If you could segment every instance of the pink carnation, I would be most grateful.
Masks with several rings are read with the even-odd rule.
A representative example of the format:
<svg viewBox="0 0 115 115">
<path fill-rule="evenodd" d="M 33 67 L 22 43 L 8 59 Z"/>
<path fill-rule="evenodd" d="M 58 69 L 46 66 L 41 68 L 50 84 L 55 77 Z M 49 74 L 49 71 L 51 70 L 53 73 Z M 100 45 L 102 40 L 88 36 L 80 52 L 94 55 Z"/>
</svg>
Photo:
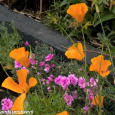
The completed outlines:
<svg viewBox="0 0 115 115">
<path fill-rule="evenodd" d="M 85 107 L 83 107 L 84 111 L 84 115 L 85 114 L 88 112 L 88 108 L 85 104 Z M 90 112 L 90 107 L 89 110 Z"/>
<path fill-rule="evenodd" d="M 39 66 L 44 66 L 45 62 L 41 62 L 40 61 Z"/>
<path fill-rule="evenodd" d="M 63 76 L 59 75 L 58 77 L 54 79 L 54 82 L 59 85 L 61 85 L 61 82 L 60 82 Z"/>
<path fill-rule="evenodd" d="M 78 79 L 74 74 L 70 74 L 68 77 L 70 81 L 70 85 L 71 84 L 75 86 L 77 84 L 78 80 Z"/>
<path fill-rule="evenodd" d="M 46 84 L 48 84 L 52 81 L 54 80 L 50 77 L 48 77 Z"/>
<path fill-rule="evenodd" d="M 71 108 L 72 102 L 73 100 L 74 102 L 74 100 L 72 96 L 67 94 L 66 92 L 64 98 L 66 104 L 70 106 Z"/>
<path fill-rule="evenodd" d="M 85 88 L 85 79 L 81 77 L 80 77 L 78 81 L 78 86 L 79 84 L 80 88 Z"/>
<path fill-rule="evenodd" d="M 90 78 L 90 83 L 91 81 L 90 85 L 91 83 L 91 87 L 96 86 L 97 86 L 96 82 L 95 82 L 94 78 Z"/>
<path fill-rule="evenodd" d="M 54 68 L 55 66 L 55 64 L 52 64 L 51 67 Z"/>
<path fill-rule="evenodd" d="M 46 58 L 45 61 L 49 61 L 53 58 L 54 54 L 50 54 L 45 57 Z"/>
<path fill-rule="evenodd" d="M 22 65 L 17 61 L 15 59 L 14 64 L 15 62 L 15 68 L 21 68 Z"/>
<path fill-rule="evenodd" d="M 62 86 L 63 90 L 67 89 L 70 83 L 70 82 L 69 78 L 68 78 L 64 76 L 64 77 L 61 78 L 60 85 Z"/>
<path fill-rule="evenodd" d="M 44 70 L 47 74 L 48 73 L 50 69 L 50 66 L 47 64 L 46 63 Z"/>
<path fill-rule="evenodd" d="M 27 46 L 29 46 L 29 44 L 27 40 L 24 44 Z"/>
<path fill-rule="evenodd" d="M 49 92 L 51 92 L 51 88 L 49 87 L 47 88 Z"/>
<path fill-rule="evenodd" d="M 2 110 L 4 111 L 6 111 L 10 110 L 13 104 L 12 100 L 11 100 L 8 98 L 9 99 L 5 98 L 1 100 Z"/>
</svg>

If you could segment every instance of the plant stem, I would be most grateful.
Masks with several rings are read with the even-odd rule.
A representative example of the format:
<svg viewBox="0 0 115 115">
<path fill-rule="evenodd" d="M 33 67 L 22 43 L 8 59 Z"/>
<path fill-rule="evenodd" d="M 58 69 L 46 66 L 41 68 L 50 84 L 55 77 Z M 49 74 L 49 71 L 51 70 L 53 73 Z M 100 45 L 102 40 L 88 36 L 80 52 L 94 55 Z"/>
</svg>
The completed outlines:
<svg viewBox="0 0 115 115">
<path fill-rule="evenodd" d="M 86 96 L 86 104 L 88 108 L 88 115 L 90 115 L 89 112 L 88 100 L 87 97 L 88 97 L 87 94 L 86 81 L 87 77 L 86 72 L 86 52 L 85 39 L 83 30 L 82 23 L 81 25 L 82 33 L 84 42 L 85 54 L 85 84 Z"/>
<path fill-rule="evenodd" d="M 9 75 L 5 69 L 4 68 L 1 62 L 0 63 L 4 71 L 9 78 Z"/>
</svg>

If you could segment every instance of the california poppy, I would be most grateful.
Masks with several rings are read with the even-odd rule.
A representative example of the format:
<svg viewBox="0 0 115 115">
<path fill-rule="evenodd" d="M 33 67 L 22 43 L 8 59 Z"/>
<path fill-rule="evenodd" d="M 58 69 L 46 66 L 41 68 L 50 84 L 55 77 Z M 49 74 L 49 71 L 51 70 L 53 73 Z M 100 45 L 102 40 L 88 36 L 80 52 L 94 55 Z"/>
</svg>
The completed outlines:
<svg viewBox="0 0 115 115">
<path fill-rule="evenodd" d="M 21 110 L 24 111 L 24 101 L 26 97 L 26 93 L 30 90 L 29 89 L 37 84 L 37 80 L 33 77 L 32 76 L 29 80 L 29 86 L 26 81 L 28 70 L 17 70 L 18 80 L 19 80 L 19 84 L 16 83 L 11 77 L 7 77 L 3 82 L 1 86 L 8 89 L 13 91 L 17 93 L 21 93 L 22 94 L 18 97 L 17 98 L 14 103 L 11 109 L 13 111 L 20 111 L 21 112 Z M 23 114 L 23 112 L 21 113 L 18 114 Z M 14 113 L 17 114 L 19 113 Z"/>
<path fill-rule="evenodd" d="M 29 57 L 28 59 L 29 52 L 24 50 L 26 49 L 24 47 L 20 47 L 22 48 L 15 49 L 10 52 L 9 56 L 17 61 L 22 65 L 27 68 L 28 68 L 30 64 Z"/>
<path fill-rule="evenodd" d="M 90 71 L 94 71 L 99 73 L 100 61 L 101 61 L 100 75 L 103 77 L 104 77 L 110 73 L 110 70 L 109 72 L 108 68 L 111 64 L 112 63 L 108 60 L 104 60 L 102 55 L 102 62 L 101 59 L 101 55 L 98 56 L 91 59 L 92 64 L 90 66 Z"/>
<path fill-rule="evenodd" d="M 83 47 L 81 43 L 76 43 L 77 48 L 75 47 L 74 43 L 65 53 L 66 56 L 67 56 L 67 58 L 75 59 L 79 61 L 82 61 L 85 56 L 85 54 L 83 53 Z M 77 49 L 77 48 L 79 48 Z M 79 51 L 78 50 L 79 49 Z M 79 53 L 79 52 L 81 52 Z M 81 54 L 80 53 L 81 53 Z M 82 56 L 81 56 L 82 55 Z"/>
<path fill-rule="evenodd" d="M 62 112 L 55 115 L 70 115 L 66 112 L 68 111 L 64 111 Z"/>
<path fill-rule="evenodd" d="M 99 106 L 99 102 L 100 94 L 99 96 L 97 95 L 96 94 L 95 99 L 93 97 L 92 102 L 93 103 L 91 104 L 96 105 L 97 102 L 97 106 Z M 101 106 L 103 106 L 103 101 L 104 97 L 102 95 L 101 97 Z M 96 100 L 96 103 L 95 102 Z"/>
<path fill-rule="evenodd" d="M 69 6 L 68 11 L 67 9 L 67 13 L 71 15 L 73 17 L 80 23 L 82 23 L 86 14 L 88 10 L 88 8 L 86 4 L 84 3 L 77 3 L 77 4 Z"/>
</svg>

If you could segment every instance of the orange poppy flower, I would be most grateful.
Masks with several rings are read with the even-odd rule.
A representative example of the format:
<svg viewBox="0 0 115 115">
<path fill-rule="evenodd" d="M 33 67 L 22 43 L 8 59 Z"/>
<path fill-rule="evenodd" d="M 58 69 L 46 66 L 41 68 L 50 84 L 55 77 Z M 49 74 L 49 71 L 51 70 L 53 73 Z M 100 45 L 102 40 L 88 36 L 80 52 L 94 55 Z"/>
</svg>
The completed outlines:
<svg viewBox="0 0 115 115">
<path fill-rule="evenodd" d="M 70 115 L 66 112 L 68 111 L 64 111 L 62 112 L 55 115 Z"/>
<path fill-rule="evenodd" d="M 22 94 L 18 97 L 17 98 L 14 103 L 11 109 L 13 111 L 20 111 L 20 113 L 14 113 L 16 114 L 23 114 L 23 112 L 21 113 L 21 110 L 24 111 L 24 101 L 26 97 L 26 93 L 30 90 L 29 89 L 37 84 L 37 80 L 33 77 L 32 76 L 29 80 L 29 86 L 26 81 L 28 70 L 17 70 L 18 80 L 19 80 L 19 84 L 16 83 L 11 77 L 7 77 L 3 82 L 1 86 L 8 89 L 13 91 L 17 93 L 21 93 Z"/>
<path fill-rule="evenodd" d="M 90 71 L 94 71 L 99 73 L 100 61 L 101 61 L 100 75 L 103 77 L 104 77 L 110 73 L 110 70 L 109 72 L 108 68 L 111 64 L 112 63 L 108 60 L 104 60 L 102 55 L 102 62 L 101 59 L 101 55 L 98 56 L 91 59 L 92 64 L 90 66 Z"/>
<path fill-rule="evenodd" d="M 27 68 L 28 68 L 30 64 L 29 57 L 28 59 L 29 52 L 24 50 L 26 49 L 24 47 L 20 47 L 22 48 L 15 49 L 10 52 L 9 56 L 17 61 L 22 65 Z"/>
<path fill-rule="evenodd" d="M 91 104 L 96 105 L 97 102 L 97 106 L 99 106 L 99 102 L 100 94 L 99 96 L 97 95 L 96 94 L 95 99 L 93 97 L 92 102 L 93 103 Z M 104 97 L 102 95 L 101 97 L 101 106 L 103 106 L 103 101 Z M 95 102 L 96 100 L 96 103 Z"/>
<path fill-rule="evenodd" d="M 77 49 L 74 44 L 65 53 L 66 56 L 67 56 L 67 58 L 75 59 L 79 61 L 82 61 L 85 56 L 85 54 L 83 53 L 83 47 L 81 43 L 76 43 Z M 77 48 L 80 50 L 78 51 Z M 81 52 L 79 53 L 79 52 Z M 80 54 L 81 53 L 81 55 Z M 81 55 L 83 55 L 81 56 Z M 83 57 L 83 58 L 82 57 Z"/>
<path fill-rule="evenodd" d="M 77 4 L 69 6 L 68 11 L 67 9 L 67 13 L 73 17 L 80 23 L 82 23 L 86 14 L 88 10 L 88 8 L 86 4 L 84 3 L 77 3 Z"/>
</svg>

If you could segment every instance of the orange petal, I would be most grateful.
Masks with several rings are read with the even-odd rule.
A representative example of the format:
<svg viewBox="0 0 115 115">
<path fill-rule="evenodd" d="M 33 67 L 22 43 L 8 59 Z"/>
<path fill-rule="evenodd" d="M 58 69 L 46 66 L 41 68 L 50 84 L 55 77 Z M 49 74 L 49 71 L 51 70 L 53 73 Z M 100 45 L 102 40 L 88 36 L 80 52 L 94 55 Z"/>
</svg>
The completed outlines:
<svg viewBox="0 0 115 115">
<path fill-rule="evenodd" d="M 99 64 L 100 66 L 101 55 L 98 56 L 91 59 L 92 64 Z M 103 54 L 102 56 L 102 61 L 103 59 Z"/>
<path fill-rule="evenodd" d="M 64 111 L 62 112 L 55 115 L 70 115 L 66 112 L 68 111 Z"/>
<path fill-rule="evenodd" d="M 26 87 L 28 86 L 26 81 L 28 70 L 22 69 L 24 70 L 17 70 L 18 79 L 20 87 L 25 91 Z"/>
<path fill-rule="evenodd" d="M 65 54 L 67 56 L 67 58 L 75 59 L 79 61 L 82 61 L 85 56 L 83 52 L 83 48 L 81 43 L 77 43 L 75 48 L 75 46 L 74 44 L 70 48 L 68 48 L 68 50 L 65 52 Z M 77 48 L 80 50 L 78 51 Z M 76 48 L 76 47 L 78 47 Z M 81 52 L 79 53 L 79 52 Z M 83 55 L 81 56 L 81 55 Z M 82 57 L 83 56 L 83 58 Z M 81 54 L 80 53 L 81 53 Z"/>
<path fill-rule="evenodd" d="M 106 77 L 104 76 L 109 75 L 110 71 L 109 70 L 106 72 L 101 72 L 100 70 L 100 74 L 102 77 Z"/>
<path fill-rule="evenodd" d="M 29 67 L 30 63 L 30 61 L 28 57 L 26 56 L 19 58 L 17 61 L 22 65 L 27 68 Z"/>
<path fill-rule="evenodd" d="M 82 23 L 86 14 L 88 10 L 88 8 L 86 4 L 85 3 L 81 3 L 79 4 L 72 5 L 68 8 L 67 13 L 69 14 L 73 17 L 80 23 Z"/>
<path fill-rule="evenodd" d="M 92 104 L 95 105 L 96 105 L 97 102 L 97 106 L 99 106 L 99 99 L 100 95 L 98 96 L 97 94 L 92 100 Z M 101 106 L 103 106 L 103 101 L 104 97 L 102 95 L 101 97 Z M 95 98 L 95 99 L 94 100 L 94 98 Z M 95 102 L 96 100 L 96 103 Z"/>
<path fill-rule="evenodd" d="M 23 114 L 24 108 L 24 101 L 26 97 L 26 94 L 24 93 L 22 94 L 18 97 L 16 99 L 11 109 L 11 111 L 15 112 L 16 110 L 17 112 L 15 114 Z M 19 112 L 20 112 L 21 113 L 19 113 Z"/>
<path fill-rule="evenodd" d="M 92 71 L 99 72 L 99 69 L 97 65 L 91 64 L 89 70 Z"/>
<path fill-rule="evenodd" d="M 16 59 L 16 58 L 18 54 L 18 49 L 15 49 L 11 51 L 9 55 L 11 58 Z"/>
<path fill-rule="evenodd" d="M 26 87 L 25 92 L 26 94 L 29 90 L 29 89 L 37 84 L 37 80 L 33 77 L 32 76 L 29 80 L 29 86 Z"/>
<path fill-rule="evenodd" d="M 33 77 L 32 76 L 29 80 L 29 86 L 33 87 L 34 86 L 37 84 L 37 80 Z"/>
<path fill-rule="evenodd" d="M 17 93 L 23 93 L 23 92 L 19 84 L 16 83 L 11 77 L 7 77 L 3 82 L 1 86 L 5 88 L 9 89 Z"/>
</svg>

